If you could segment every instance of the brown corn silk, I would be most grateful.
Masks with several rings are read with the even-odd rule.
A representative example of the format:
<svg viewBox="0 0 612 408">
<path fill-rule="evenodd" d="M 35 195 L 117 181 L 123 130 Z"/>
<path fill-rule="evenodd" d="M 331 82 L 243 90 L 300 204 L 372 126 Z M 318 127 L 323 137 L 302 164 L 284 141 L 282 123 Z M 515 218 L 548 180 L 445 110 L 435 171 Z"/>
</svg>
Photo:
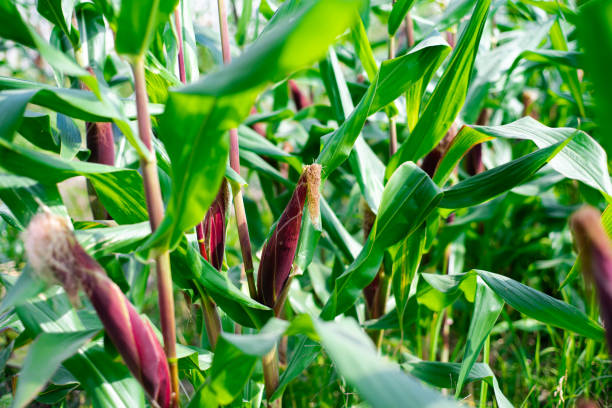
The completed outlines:
<svg viewBox="0 0 612 408">
<path fill-rule="evenodd" d="M 308 196 L 308 208 L 312 221 L 319 219 L 319 191 L 321 167 L 318 163 L 309 166 L 305 166 L 303 172 L 285 209 L 279 219 L 271 235 L 262 250 L 258 273 L 258 291 L 259 301 L 269 307 L 273 307 L 284 289 L 290 275 L 299 240 L 304 206 Z"/>
<path fill-rule="evenodd" d="M 151 401 L 156 406 L 164 408 L 170 407 L 171 395 L 171 385 L 169 368 L 165 353 L 150 324 L 141 318 L 133 306 L 115 283 L 107 277 L 103 269 L 82 247 L 71 230 L 67 220 L 60 216 L 48 213 L 40 213 L 33 218 L 25 234 L 25 244 L 29 262 L 37 272 L 59 281 L 73 300 L 76 296 L 80 285 L 94 307 L 108 335 L 134 377 L 140 382 Z"/>
<path fill-rule="evenodd" d="M 591 207 L 583 207 L 574 214 L 571 219 L 571 224 L 576 242 L 580 252 L 580 258 L 583 271 L 587 277 L 593 280 L 597 288 L 600 304 L 600 313 L 606 330 L 609 349 L 612 353 L 612 246 L 610 240 L 603 227 L 599 211 Z"/>
</svg>

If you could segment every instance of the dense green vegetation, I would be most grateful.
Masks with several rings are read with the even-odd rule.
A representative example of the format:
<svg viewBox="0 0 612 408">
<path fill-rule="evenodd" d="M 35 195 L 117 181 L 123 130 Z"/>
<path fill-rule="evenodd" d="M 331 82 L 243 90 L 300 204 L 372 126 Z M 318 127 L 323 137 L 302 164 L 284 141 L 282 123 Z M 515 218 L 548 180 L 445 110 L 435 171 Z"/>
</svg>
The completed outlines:
<svg viewBox="0 0 612 408">
<path fill-rule="evenodd" d="M 612 147 L 612 4 L 603 0 L 451 0 L 284 0 L 197 1 L 193 0 L 0 0 L 0 406 L 109 407 L 461 407 L 612 407 L 612 336 L 604 330 L 612 321 L 612 211 L 605 211 L 612 197 L 608 165 Z"/>
</svg>

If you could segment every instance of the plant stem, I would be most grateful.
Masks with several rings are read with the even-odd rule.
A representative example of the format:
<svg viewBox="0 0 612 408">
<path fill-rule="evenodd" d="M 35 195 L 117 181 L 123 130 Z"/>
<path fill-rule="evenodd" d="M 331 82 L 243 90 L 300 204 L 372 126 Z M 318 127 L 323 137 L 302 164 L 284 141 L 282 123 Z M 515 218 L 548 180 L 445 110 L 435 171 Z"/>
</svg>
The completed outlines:
<svg viewBox="0 0 612 408">
<path fill-rule="evenodd" d="M 158 175 L 155 155 L 152 148 L 151 137 L 151 124 L 148 109 L 148 99 L 145 81 L 144 63 L 141 56 L 133 61 L 132 66 L 136 98 L 138 128 L 140 138 L 152 154 L 148 157 L 141 157 L 141 163 L 146 200 L 151 230 L 155 231 L 159 226 L 164 216 L 164 209 Z M 173 406 L 178 406 L 179 389 L 177 360 L 176 355 L 176 339 L 173 292 L 169 253 L 169 251 L 165 251 L 156 257 L 158 297 L 165 353 L 168 359 L 172 381 L 173 397 Z"/>
<path fill-rule="evenodd" d="M 253 273 L 254 271 L 252 257 L 252 252 L 248 227 L 241 186 L 233 187 L 234 203 L 235 214 L 245 273 L 247 278 L 250 296 L 255 300 L 258 296 Z M 229 64 L 231 59 L 227 18 L 224 2 L 224 0 L 218 0 L 218 10 L 223 60 L 224 64 Z M 239 145 L 237 129 L 230 129 L 230 167 L 240 175 Z"/>
<path fill-rule="evenodd" d="M 194 281 L 198 287 L 200 293 L 202 304 L 204 311 L 204 318 L 207 336 L 212 350 L 214 351 L 221 329 L 220 318 L 217 311 L 216 306 L 208 294 L 202 289 L 198 283 Z M 179 73 L 181 82 L 185 85 L 186 81 L 182 35 L 182 28 L 180 16 L 180 1 L 174 14 L 177 32 Z M 205 256 L 205 249 L 203 245 L 203 231 L 201 223 L 196 226 L 196 233 L 201 255 Z"/>
<path fill-rule="evenodd" d="M 480 401 L 479 408 L 486 408 L 487 404 L 487 399 L 488 385 L 486 381 L 482 381 L 481 388 Z M 486 339 L 483 350 L 483 362 L 488 365 L 489 364 L 490 348 L 490 334 Z"/>
<path fill-rule="evenodd" d="M 397 150 L 398 146 L 397 145 L 397 134 L 396 121 L 395 117 L 389 115 L 389 157 L 393 156 Z M 388 59 L 390 60 L 395 58 L 395 36 L 390 36 L 389 40 Z"/>
<path fill-rule="evenodd" d="M 186 77 L 184 61 L 184 55 L 182 33 L 182 27 L 180 15 L 180 1 L 174 13 L 175 23 L 177 32 L 178 52 L 179 74 L 181 82 L 184 84 L 186 83 Z"/>
<path fill-rule="evenodd" d="M 279 372 L 278 353 L 278 349 L 275 344 L 272 350 L 262 357 L 262 363 L 266 393 L 268 400 L 273 394 L 279 384 Z M 268 401 L 268 407 L 273 407 L 278 408 L 282 407 L 282 398 L 279 398 L 272 402 Z"/>
<path fill-rule="evenodd" d="M 201 285 L 196 281 L 194 281 L 201 297 L 204 310 L 204 317 L 207 336 L 212 351 L 215 350 L 218 338 L 221 332 L 221 321 L 214 303 Z"/>
<path fill-rule="evenodd" d="M 407 48 L 411 48 L 414 44 L 414 29 L 413 22 L 409 11 L 406 15 L 405 20 L 405 26 L 404 26 L 407 43 Z"/>
<path fill-rule="evenodd" d="M 389 292 L 390 284 L 390 276 L 383 266 L 379 271 L 380 275 L 380 281 L 378 289 L 378 293 L 376 297 L 377 307 L 376 307 L 378 316 L 375 317 L 378 318 L 384 316 Z M 380 329 L 376 335 L 375 342 L 377 348 L 379 351 L 382 345 L 382 341 L 384 336 L 384 330 Z"/>
</svg>

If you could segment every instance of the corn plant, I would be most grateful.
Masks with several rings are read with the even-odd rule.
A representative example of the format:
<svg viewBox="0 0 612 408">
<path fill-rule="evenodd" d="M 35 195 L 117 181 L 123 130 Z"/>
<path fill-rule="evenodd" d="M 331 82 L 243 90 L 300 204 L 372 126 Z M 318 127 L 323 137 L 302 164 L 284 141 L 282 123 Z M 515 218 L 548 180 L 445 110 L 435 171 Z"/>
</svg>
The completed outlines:
<svg viewBox="0 0 612 408">
<path fill-rule="evenodd" d="M 184 407 L 281 407 L 334 406 L 411 407 L 612 406 L 612 295 L 612 191 L 607 154 L 612 151 L 612 100 L 607 68 L 612 65 L 612 6 L 604 0 L 515 1 L 315 0 L 207 1 L 181 0 L 0 0 L 0 282 L 1 406 Z"/>
</svg>

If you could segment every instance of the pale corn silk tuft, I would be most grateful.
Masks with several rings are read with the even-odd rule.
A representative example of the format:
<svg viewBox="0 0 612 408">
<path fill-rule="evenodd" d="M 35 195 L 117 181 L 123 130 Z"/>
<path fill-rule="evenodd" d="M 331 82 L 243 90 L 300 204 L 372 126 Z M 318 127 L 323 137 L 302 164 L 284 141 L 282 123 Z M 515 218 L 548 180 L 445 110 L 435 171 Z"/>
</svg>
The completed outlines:
<svg viewBox="0 0 612 408">
<path fill-rule="evenodd" d="M 47 210 L 34 216 L 23 235 L 28 262 L 35 272 L 47 282 L 59 281 L 73 300 L 78 290 L 78 277 L 72 275 L 79 269 L 75 267 L 76 260 L 72 248 L 77 243 L 70 224 L 66 218 L 53 214 Z"/>
<path fill-rule="evenodd" d="M 321 164 L 312 164 L 304 167 L 304 171 L 308 188 L 307 193 L 307 199 L 309 214 L 313 224 L 317 225 L 319 223 L 320 215 L 320 207 L 319 203 L 320 197 L 321 169 Z"/>
</svg>

